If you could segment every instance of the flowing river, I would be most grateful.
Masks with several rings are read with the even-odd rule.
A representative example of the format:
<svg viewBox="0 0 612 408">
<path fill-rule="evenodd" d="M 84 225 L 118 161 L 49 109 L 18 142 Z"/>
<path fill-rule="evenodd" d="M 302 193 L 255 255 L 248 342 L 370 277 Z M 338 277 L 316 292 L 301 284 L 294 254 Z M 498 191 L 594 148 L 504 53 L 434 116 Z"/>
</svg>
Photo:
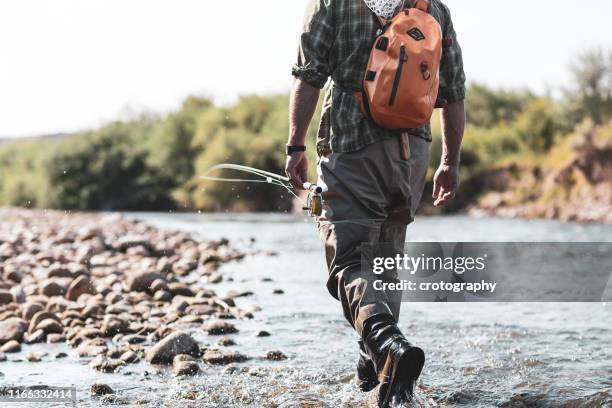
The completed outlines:
<svg viewBox="0 0 612 408">
<path fill-rule="evenodd" d="M 153 370 L 145 362 L 115 374 L 100 374 L 71 356 L 62 360 L 46 360 L 40 363 L 0 362 L 0 385 L 21 384 L 73 385 L 77 387 L 78 406 L 91 407 L 102 405 L 87 395 L 90 383 L 103 382 L 132 399 L 141 398 L 149 400 L 152 407 L 183 406 L 208 407 L 375 407 L 375 393 L 362 395 L 354 386 L 354 368 L 357 356 L 356 338 L 343 318 L 339 303 L 330 297 L 325 287 L 326 273 L 322 247 L 312 221 L 288 215 L 130 214 L 159 227 L 183 230 L 208 238 L 227 237 L 234 245 L 258 252 L 240 262 L 224 265 L 221 270 L 225 280 L 213 287 L 218 292 L 233 290 L 254 292 L 253 296 L 236 299 L 238 307 L 247 309 L 259 306 L 254 319 L 236 321 L 240 332 L 232 348 L 255 358 L 231 367 L 205 367 L 199 376 L 176 379 L 166 372 Z M 404 303 L 400 326 L 409 339 L 426 350 L 427 362 L 417 390 L 417 407 L 612 407 L 612 306 L 604 303 L 470 303 Z M 412 241 L 612 241 L 612 226 L 569 224 L 550 221 L 510 220 L 454 216 L 421 218 L 409 228 L 408 239 Z M 24 347 L 26 351 L 71 352 L 67 346 L 42 344 Z M 281 350 L 289 360 L 274 362 L 256 359 L 271 350 Z M 203 344 L 213 343 L 205 335 L 193 334 Z M 183 401 L 184 393 L 194 393 L 195 401 Z M 268 337 L 255 337 L 261 329 L 272 334 Z"/>
</svg>

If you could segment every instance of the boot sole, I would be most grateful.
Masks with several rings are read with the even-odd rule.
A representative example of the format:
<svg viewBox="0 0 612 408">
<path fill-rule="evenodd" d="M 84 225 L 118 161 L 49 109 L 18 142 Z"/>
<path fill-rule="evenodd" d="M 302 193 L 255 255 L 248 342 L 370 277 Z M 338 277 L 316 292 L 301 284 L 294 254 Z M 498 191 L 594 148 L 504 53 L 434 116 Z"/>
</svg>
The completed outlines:
<svg viewBox="0 0 612 408">
<path fill-rule="evenodd" d="M 379 407 L 386 408 L 389 406 L 390 398 L 394 395 L 397 388 L 399 387 L 407 389 L 410 397 L 413 395 L 414 387 L 420 375 L 425 362 L 425 355 L 422 349 L 415 347 L 411 347 L 402 354 L 402 355 L 391 368 L 390 373 L 390 380 L 387 388 L 384 392 L 384 398 L 379 400 Z"/>
</svg>

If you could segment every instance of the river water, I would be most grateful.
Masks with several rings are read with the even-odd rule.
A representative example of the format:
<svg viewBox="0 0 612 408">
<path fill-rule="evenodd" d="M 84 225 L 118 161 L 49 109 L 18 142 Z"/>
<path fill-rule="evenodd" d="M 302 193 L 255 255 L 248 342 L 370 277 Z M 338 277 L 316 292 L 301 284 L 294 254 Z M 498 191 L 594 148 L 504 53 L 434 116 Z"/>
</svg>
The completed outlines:
<svg viewBox="0 0 612 408">
<path fill-rule="evenodd" d="M 232 368 L 205 368 L 199 376 L 187 379 L 174 378 L 166 372 L 157 372 L 144 364 L 130 367 L 118 374 L 100 374 L 72 357 L 62 360 L 49 359 L 39 363 L 12 362 L 0 363 L 0 384 L 21 384 L 76 385 L 80 407 L 100 406 L 85 394 L 92 382 L 104 382 L 131 399 L 145 398 L 152 407 L 180 406 L 209 407 L 375 407 L 375 394 L 361 394 L 354 386 L 354 367 L 357 357 L 356 338 L 342 316 L 339 304 L 330 297 L 325 287 L 326 274 L 322 248 L 312 221 L 288 215 L 131 214 L 159 227 L 186 230 L 207 238 L 226 237 L 236 245 L 258 251 L 241 262 L 224 265 L 221 272 L 227 279 L 214 287 L 217 292 L 234 290 L 255 292 L 253 296 L 237 299 L 239 307 L 247 309 L 259 306 L 254 319 L 237 321 L 236 350 L 253 358 Z M 602 303 L 509 303 L 505 304 L 411 303 L 403 306 L 400 327 L 410 340 L 426 350 L 427 360 L 417 392 L 417 407 L 612 407 L 612 306 Z M 509 220 L 455 216 L 421 218 L 409 228 L 408 239 L 412 241 L 612 241 L 612 226 L 569 224 L 550 221 Z M 288 360 L 273 363 L 257 358 L 272 350 L 280 350 L 288 356 Z M 64 345 L 36 345 L 24 349 L 52 353 L 69 350 Z M 194 337 L 204 345 L 215 342 L 195 330 Z M 270 337 L 255 337 L 259 330 L 271 332 Z M 187 393 L 193 393 L 195 401 L 182 400 Z M 282 289 L 284 294 L 274 294 L 275 289 Z"/>
</svg>

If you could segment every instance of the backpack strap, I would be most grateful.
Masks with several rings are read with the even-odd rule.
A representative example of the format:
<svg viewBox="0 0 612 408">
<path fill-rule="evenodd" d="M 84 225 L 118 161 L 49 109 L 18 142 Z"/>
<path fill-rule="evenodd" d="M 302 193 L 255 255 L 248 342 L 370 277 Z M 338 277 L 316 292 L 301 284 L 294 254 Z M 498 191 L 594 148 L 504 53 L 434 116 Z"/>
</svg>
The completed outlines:
<svg viewBox="0 0 612 408">
<path fill-rule="evenodd" d="M 416 8 L 422 11 L 427 13 L 429 11 L 429 7 L 430 3 L 429 0 L 415 0 L 414 3 L 413 8 Z"/>
</svg>

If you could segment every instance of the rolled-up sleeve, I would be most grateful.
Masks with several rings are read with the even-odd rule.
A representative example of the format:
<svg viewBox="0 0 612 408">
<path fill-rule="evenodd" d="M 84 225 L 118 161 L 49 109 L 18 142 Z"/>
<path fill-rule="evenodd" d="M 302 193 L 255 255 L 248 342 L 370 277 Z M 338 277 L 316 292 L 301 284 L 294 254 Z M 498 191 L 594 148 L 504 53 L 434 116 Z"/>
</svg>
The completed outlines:
<svg viewBox="0 0 612 408">
<path fill-rule="evenodd" d="M 331 0 L 310 0 L 308 8 L 305 16 L 303 32 L 300 37 L 297 62 L 292 69 L 292 75 L 306 82 L 315 87 L 320 89 L 324 87 L 331 73 L 329 65 L 329 52 L 334 39 L 334 31 L 332 9 Z"/>
<path fill-rule="evenodd" d="M 458 41 L 451 17 L 450 12 L 446 6 L 444 6 L 444 23 L 442 28 L 443 34 L 443 50 L 440 68 L 440 83 L 439 98 L 449 103 L 457 102 L 465 99 L 466 89 L 465 83 L 466 81 L 466 76 L 464 71 L 462 51 Z"/>
</svg>

